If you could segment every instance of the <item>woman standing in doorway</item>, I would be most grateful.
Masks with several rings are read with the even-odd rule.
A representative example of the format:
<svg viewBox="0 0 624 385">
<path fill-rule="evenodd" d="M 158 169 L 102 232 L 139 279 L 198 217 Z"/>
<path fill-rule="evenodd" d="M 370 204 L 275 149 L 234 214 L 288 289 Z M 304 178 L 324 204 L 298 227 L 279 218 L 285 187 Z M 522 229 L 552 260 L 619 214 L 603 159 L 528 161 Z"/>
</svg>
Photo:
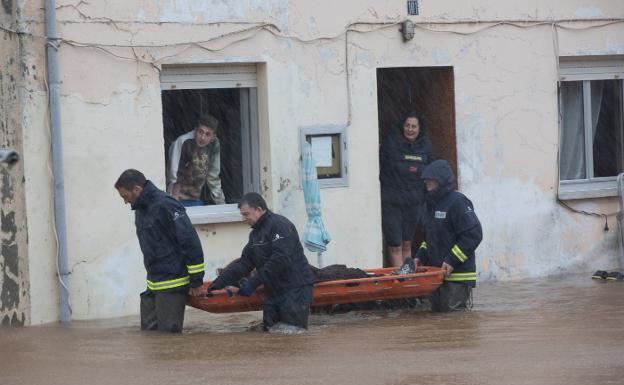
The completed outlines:
<svg viewBox="0 0 624 385">
<path fill-rule="evenodd" d="M 416 112 L 412 112 L 406 115 L 400 130 L 390 132 L 384 141 L 380 149 L 380 176 L 382 207 L 382 226 L 390 260 L 391 266 L 401 266 L 405 258 L 411 255 L 412 241 L 417 225 L 420 220 L 424 202 L 425 188 L 421 175 L 422 171 L 433 159 L 432 144 L 426 132 L 426 126 L 420 114 Z"/>
</svg>

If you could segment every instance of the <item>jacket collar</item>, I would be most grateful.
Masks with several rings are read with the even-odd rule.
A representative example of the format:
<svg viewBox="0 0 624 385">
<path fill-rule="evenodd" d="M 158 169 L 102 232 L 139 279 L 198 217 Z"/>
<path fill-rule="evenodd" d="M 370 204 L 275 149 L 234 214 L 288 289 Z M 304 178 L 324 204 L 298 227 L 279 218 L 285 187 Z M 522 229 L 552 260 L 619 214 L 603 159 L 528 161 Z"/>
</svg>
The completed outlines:
<svg viewBox="0 0 624 385">
<path fill-rule="evenodd" d="M 132 210 L 141 209 L 148 207 L 150 203 L 154 200 L 159 190 L 156 187 L 150 180 L 147 180 L 144 186 L 143 185 L 143 190 L 136 201 L 131 207 Z"/>
<path fill-rule="evenodd" d="M 424 138 L 428 135 L 423 132 L 420 132 L 419 134 L 413 142 L 408 140 L 405 136 L 404 136 L 402 131 L 398 132 L 393 133 L 397 139 L 398 142 L 412 146 L 420 145 L 420 143 L 424 141 Z"/>
<path fill-rule="evenodd" d="M 262 226 L 263 222 L 265 222 L 273 213 L 269 210 L 267 209 L 266 211 L 251 228 L 256 229 Z"/>
</svg>

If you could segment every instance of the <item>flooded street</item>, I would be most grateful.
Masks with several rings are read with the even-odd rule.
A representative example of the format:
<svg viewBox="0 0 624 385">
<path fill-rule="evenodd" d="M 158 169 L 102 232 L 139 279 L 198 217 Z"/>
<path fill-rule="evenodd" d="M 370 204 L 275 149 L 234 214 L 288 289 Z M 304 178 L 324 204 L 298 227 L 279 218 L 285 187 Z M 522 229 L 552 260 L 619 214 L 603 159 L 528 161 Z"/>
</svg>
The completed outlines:
<svg viewBox="0 0 624 385">
<path fill-rule="evenodd" d="M 153 385 L 194 384 L 479 384 L 624 384 L 624 282 L 594 282 L 588 276 L 480 285 L 475 291 L 473 312 L 452 314 L 431 314 L 423 309 L 355 312 L 335 315 L 312 315 L 310 331 L 299 335 L 264 333 L 252 330 L 261 320 L 261 313 L 211 314 L 192 309 L 187 310 L 186 332 L 180 336 L 138 332 L 138 317 L 92 322 L 74 322 L 71 327 L 51 326 L 0 329 L 0 385 L 75 384 L 145 384 Z"/>
</svg>

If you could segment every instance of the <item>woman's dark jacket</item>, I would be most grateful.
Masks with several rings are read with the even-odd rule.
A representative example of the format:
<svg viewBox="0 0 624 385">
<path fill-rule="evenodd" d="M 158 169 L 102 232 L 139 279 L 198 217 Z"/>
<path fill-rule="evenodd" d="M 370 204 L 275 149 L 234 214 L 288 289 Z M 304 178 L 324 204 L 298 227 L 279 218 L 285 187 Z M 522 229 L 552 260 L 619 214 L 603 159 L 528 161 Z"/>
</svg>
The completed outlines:
<svg viewBox="0 0 624 385">
<path fill-rule="evenodd" d="M 426 134 L 422 131 L 414 142 L 408 141 L 402 133 L 392 132 L 383 143 L 380 150 L 380 178 L 382 203 L 408 205 L 422 203 L 424 199 L 425 186 L 421 177 L 422 171 L 433 159 L 432 148 L 432 143 Z"/>
</svg>

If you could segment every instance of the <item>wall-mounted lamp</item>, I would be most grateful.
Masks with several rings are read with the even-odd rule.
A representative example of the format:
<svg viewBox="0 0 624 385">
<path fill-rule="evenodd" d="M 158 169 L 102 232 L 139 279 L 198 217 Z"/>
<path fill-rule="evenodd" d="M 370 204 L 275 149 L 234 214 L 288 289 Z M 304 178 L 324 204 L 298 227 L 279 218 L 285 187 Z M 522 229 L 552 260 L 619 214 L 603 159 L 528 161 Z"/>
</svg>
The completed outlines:
<svg viewBox="0 0 624 385">
<path fill-rule="evenodd" d="M 15 163 L 19 160 L 19 156 L 17 152 L 15 150 L 8 148 L 0 148 L 0 163 L 6 163 L 10 165 L 14 164 Z"/>
<path fill-rule="evenodd" d="M 405 42 L 410 40 L 413 39 L 414 35 L 414 23 L 410 20 L 405 20 L 405 21 L 401 23 L 401 26 L 400 31 Z"/>
</svg>

